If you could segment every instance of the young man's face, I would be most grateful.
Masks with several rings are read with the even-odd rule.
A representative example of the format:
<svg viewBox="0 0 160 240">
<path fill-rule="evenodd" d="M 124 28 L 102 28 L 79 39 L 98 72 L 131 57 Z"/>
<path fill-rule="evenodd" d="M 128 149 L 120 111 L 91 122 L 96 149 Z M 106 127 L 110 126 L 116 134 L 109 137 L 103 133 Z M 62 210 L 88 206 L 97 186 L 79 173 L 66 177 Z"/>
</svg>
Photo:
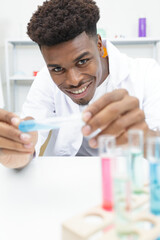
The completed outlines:
<svg viewBox="0 0 160 240">
<path fill-rule="evenodd" d="M 102 76 L 102 70 L 101 57 L 103 54 L 101 39 L 99 38 L 97 43 L 94 38 L 90 37 L 84 32 L 72 40 L 62 43 L 56 45 L 51 47 L 45 46 L 41 46 L 41 51 L 46 63 L 49 70 L 51 76 L 54 82 L 59 88 L 62 91 L 71 98 L 74 102 L 78 104 L 83 105 L 87 104 L 92 98 L 94 94 L 96 89 L 101 83 L 103 81 Z"/>
</svg>

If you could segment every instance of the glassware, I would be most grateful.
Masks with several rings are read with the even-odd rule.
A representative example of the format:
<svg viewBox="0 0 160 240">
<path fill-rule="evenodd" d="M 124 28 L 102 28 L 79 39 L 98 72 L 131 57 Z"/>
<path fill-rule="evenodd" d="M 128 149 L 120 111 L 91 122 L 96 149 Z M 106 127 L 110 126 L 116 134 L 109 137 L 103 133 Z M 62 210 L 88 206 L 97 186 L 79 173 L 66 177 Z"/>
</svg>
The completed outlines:
<svg viewBox="0 0 160 240">
<path fill-rule="evenodd" d="M 129 154 L 128 149 L 122 147 L 118 147 L 115 151 L 115 157 L 114 157 L 112 166 L 113 170 L 113 194 L 114 204 L 115 218 L 116 230 L 119 236 L 120 235 L 124 235 L 128 233 L 130 228 L 129 227 L 131 223 L 131 181 L 129 171 Z"/>
<path fill-rule="evenodd" d="M 102 193 L 103 201 L 102 206 L 104 210 L 111 211 L 113 208 L 113 194 L 112 190 L 113 186 L 112 181 L 112 174 L 111 163 L 113 159 L 114 155 L 115 147 L 115 137 L 110 135 L 104 135 L 99 137 L 99 154 L 101 159 L 102 175 Z"/>
<path fill-rule="evenodd" d="M 143 169 L 144 171 L 143 164 L 143 141 L 143 130 L 133 129 L 128 131 L 129 153 L 130 151 L 130 173 L 131 177 L 132 185 L 133 192 L 138 194 L 143 192 L 144 184 L 144 176 Z"/>
<path fill-rule="evenodd" d="M 73 114 L 69 116 L 63 117 L 54 117 L 38 120 L 28 120 L 22 121 L 19 125 L 19 130 L 21 130 L 23 132 L 28 132 L 40 130 L 44 130 L 57 129 L 64 125 L 75 123 L 75 122 L 81 126 L 82 126 L 85 124 L 83 120 L 82 119 L 82 115 L 81 113 L 79 114 Z"/>
<path fill-rule="evenodd" d="M 147 159 L 149 160 L 150 178 L 150 208 L 151 212 L 155 215 L 160 215 L 160 137 L 158 136 L 155 137 L 151 136 L 153 137 L 148 137 L 147 142 Z"/>
</svg>

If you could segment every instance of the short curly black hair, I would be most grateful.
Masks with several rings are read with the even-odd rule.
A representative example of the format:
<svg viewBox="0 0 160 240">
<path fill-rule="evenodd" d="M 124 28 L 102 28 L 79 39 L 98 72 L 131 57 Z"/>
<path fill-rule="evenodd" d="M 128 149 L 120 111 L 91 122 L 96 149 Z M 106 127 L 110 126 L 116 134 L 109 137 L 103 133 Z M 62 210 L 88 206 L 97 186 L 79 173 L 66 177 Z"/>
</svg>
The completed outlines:
<svg viewBox="0 0 160 240">
<path fill-rule="evenodd" d="M 99 10 L 98 6 L 96 5 L 95 1 L 91 0 L 50 0 L 44 2 L 42 6 L 38 6 L 37 11 L 33 15 L 27 27 L 27 33 L 31 39 L 35 42 L 40 46 L 42 45 L 51 46 L 70 40 L 74 38 L 80 34 L 85 31 L 87 35 L 96 36 L 97 32 L 96 25 L 100 17 Z"/>
</svg>

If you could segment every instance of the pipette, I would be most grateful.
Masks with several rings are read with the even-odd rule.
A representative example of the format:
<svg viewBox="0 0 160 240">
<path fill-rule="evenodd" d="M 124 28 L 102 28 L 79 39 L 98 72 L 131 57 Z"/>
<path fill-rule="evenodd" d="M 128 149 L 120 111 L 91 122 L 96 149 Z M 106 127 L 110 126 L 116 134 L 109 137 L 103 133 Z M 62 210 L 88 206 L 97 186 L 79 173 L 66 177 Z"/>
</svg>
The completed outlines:
<svg viewBox="0 0 160 240">
<path fill-rule="evenodd" d="M 64 125 L 69 124 L 73 122 L 74 124 L 74 122 L 80 126 L 83 126 L 85 124 L 82 119 L 82 114 L 73 114 L 67 117 L 59 117 L 49 118 L 41 120 L 28 120 L 22 121 L 19 125 L 19 130 L 21 130 L 23 132 L 29 132 L 33 131 L 44 130 L 57 129 Z"/>
</svg>

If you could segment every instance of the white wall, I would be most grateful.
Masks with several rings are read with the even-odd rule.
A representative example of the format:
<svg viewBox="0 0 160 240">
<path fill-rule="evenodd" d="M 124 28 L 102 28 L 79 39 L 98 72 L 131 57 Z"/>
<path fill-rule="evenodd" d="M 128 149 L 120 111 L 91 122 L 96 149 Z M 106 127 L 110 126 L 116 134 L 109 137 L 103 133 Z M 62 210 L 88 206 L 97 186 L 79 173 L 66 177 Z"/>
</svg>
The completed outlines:
<svg viewBox="0 0 160 240">
<path fill-rule="evenodd" d="M 160 30 L 159 26 L 160 20 L 160 0 L 96 0 L 96 1 L 100 8 L 101 12 L 101 19 L 99 22 L 99 26 L 103 26 L 107 29 L 108 37 L 114 37 L 116 33 L 125 35 L 127 37 L 136 37 L 138 30 L 138 17 L 143 14 L 147 17 L 147 33 L 148 37 L 155 37 L 160 36 Z M 36 10 L 37 6 L 42 4 L 43 0 L 26 0 L 28 1 L 20 0 L 16 0 L 12 1 L 8 0 L 4 1 L 0 0 L 0 44 L 3 45 L 5 38 L 18 37 L 24 37 L 25 35 L 27 22 L 28 22 L 33 12 Z"/>
<path fill-rule="evenodd" d="M 4 51 L 5 41 L 7 39 L 22 39 L 27 37 L 26 32 L 26 27 L 29 20 L 33 12 L 36 10 L 37 6 L 42 4 L 43 0 L 34 0 L 36 1 L 29 0 L 23 1 L 25 0 L 13 0 L 15 1 L 8 0 L 4 1 L 0 0 L 0 72 L 1 72 L 4 91 L 5 102 L 7 102 L 6 98 L 6 94 L 5 73 L 5 55 Z"/>
<path fill-rule="evenodd" d="M 147 36 L 150 37 L 157 38 L 155 37 L 160 37 L 160 29 L 159 25 L 160 21 L 160 0 L 97 0 L 97 2 L 101 10 L 101 20 L 99 21 L 99 25 L 105 27 L 107 31 L 106 30 L 108 38 L 113 38 L 116 34 L 121 35 L 119 34 L 125 35 L 126 38 L 130 38 L 137 37 L 138 35 L 138 20 L 139 16 L 143 15 L 146 16 L 147 20 Z"/>
<path fill-rule="evenodd" d="M 96 0 L 96 1 L 100 8 L 101 12 L 101 19 L 99 22 L 98 27 L 106 29 L 107 37 L 112 38 L 116 35 L 123 35 L 127 38 L 133 38 L 138 36 L 138 17 L 142 14 L 146 16 L 147 20 L 147 37 L 156 38 L 160 38 L 160 29 L 159 25 L 160 21 L 160 0 Z M 4 1 L 0 0 L 0 72 L 1 72 L 4 89 L 5 91 L 5 64 L 4 45 L 5 39 L 17 39 L 26 38 L 26 26 L 33 12 L 36 10 L 37 6 L 42 4 L 43 0 L 13 0 L 15 1 L 8 0 Z M 4 94 L 6 98 L 6 93 L 4 90 Z"/>
</svg>

